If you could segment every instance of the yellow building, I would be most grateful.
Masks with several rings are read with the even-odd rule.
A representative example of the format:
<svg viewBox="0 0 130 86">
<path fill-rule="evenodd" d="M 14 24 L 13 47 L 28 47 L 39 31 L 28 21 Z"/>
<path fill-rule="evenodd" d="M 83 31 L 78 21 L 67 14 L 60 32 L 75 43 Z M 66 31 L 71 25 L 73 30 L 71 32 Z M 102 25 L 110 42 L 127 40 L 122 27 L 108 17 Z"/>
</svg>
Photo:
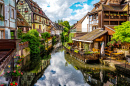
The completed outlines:
<svg viewBox="0 0 130 86">
<path fill-rule="evenodd" d="M 47 32 L 50 27 L 49 28 L 50 22 L 49 24 L 50 20 L 42 10 L 37 3 L 31 0 L 18 0 L 17 3 L 17 9 L 20 13 L 25 19 L 32 27 L 32 29 L 38 29 L 38 31 Z"/>
</svg>

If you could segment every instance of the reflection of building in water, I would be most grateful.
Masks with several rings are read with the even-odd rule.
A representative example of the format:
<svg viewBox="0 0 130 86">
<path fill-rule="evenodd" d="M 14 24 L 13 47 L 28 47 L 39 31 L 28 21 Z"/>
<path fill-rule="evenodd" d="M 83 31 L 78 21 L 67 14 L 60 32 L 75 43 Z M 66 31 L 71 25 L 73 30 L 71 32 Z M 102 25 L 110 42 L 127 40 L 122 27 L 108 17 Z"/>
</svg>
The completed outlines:
<svg viewBox="0 0 130 86">
<path fill-rule="evenodd" d="M 21 81 L 21 86 L 34 86 L 34 85 L 38 79 L 42 76 L 46 68 L 47 68 L 50 63 L 50 59 L 48 60 L 42 60 L 42 64 L 39 69 L 40 70 L 38 70 L 34 72 L 35 71 L 31 72 L 25 72 L 22 77 L 20 83 Z"/>
<path fill-rule="evenodd" d="M 104 67 L 100 65 L 101 66 L 96 66 L 99 64 L 93 65 L 85 65 L 73 58 L 68 54 L 65 54 L 65 58 L 67 62 L 68 63 L 74 66 L 74 68 L 75 68 L 81 71 L 84 77 L 85 82 L 86 82 L 92 86 L 112 86 L 114 85 L 119 86 L 123 85 L 128 86 L 130 86 L 130 78 L 128 78 L 128 76 L 121 75 L 120 73 L 113 71 L 112 72 L 109 68 L 108 70 L 106 66 L 106 68 L 102 68 Z"/>
</svg>

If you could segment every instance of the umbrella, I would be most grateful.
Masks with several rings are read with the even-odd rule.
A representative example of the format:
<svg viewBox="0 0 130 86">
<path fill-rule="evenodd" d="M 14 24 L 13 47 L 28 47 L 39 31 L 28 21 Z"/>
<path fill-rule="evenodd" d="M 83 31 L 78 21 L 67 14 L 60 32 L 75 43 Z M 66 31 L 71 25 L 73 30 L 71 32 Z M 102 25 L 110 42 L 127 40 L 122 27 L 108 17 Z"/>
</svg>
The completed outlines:
<svg viewBox="0 0 130 86">
<path fill-rule="evenodd" d="M 105 51 L 104 50 L 105 46 L 104 48 L 104 42 L 102 42 L 101 47 L 101 56 L 105 56 Z"/>
</svg>

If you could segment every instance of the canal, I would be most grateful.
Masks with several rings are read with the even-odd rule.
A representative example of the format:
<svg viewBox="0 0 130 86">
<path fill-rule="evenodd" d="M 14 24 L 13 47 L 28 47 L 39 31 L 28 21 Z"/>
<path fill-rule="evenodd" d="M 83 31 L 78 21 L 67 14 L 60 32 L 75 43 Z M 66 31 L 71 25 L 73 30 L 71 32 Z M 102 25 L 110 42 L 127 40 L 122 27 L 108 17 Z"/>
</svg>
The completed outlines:
<svg viewBox="0 0 130 86">
<path fill-rule="evenodd" d="M 117 71 L 109 67 L 101 65 L 102 64 L 85 64 L 79 61 L 78 61 L 72 56 L 68 54 L 66 54 L 65 50 L 61 47 L 54 49 L 51 54 L 51 59 L 47 60 L 47 63 L 45 59 L 42 64 L 45 67 L 41 68 L 41 66 L 37 73 L 33 71 L 34 72 L 24 72 L 24 74 L 20 81 L 21 81 L 21 86 L 130 86 L 130 77 L 125 75 L 125 74 L 118 73 Z"/>
<path fill-rule="evenodd" d="M 123 74 L 109 67 L 101 65 L 102 64 L 85 64 L 77 60 L 72 56 L 66 53 L 66 51 L 62 48 L 64 47 L 57 47 L 59 48 L 55 48 L 51 53 L 51 58 L 42 60 L 38 63 L 42 64 L 40 65 L 34 63 L 34 70 L 28 71 L 29 66 L 27 66 L 22 70 L 23 72 L 23 76 L 19 79 L 20 86 L 130 86 L 130 76 Z M 0 76 L 0 82 L 2 82 L 6 83 L 6 80 L 8 80 L 8 78 L 4 76 Z M 5 86 L 7 86 L 6 84 Z"/>
</svg>

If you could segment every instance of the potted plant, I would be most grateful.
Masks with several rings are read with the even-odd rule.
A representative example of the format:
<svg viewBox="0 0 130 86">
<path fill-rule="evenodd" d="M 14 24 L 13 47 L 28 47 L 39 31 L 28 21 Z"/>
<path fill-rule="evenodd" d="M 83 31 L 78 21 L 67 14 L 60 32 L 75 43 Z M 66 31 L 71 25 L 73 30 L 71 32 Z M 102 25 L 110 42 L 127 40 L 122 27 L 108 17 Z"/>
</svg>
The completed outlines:
<svg viewBox="0 0 130 86">
<path fill-rule="evenodd" d="M 4 19 L 4 15 L 3 17 L 0 13 L 0 20 L 3 21 Z"/>
<path fill-rule="evenodd" d="M 116 16 L 116 14 L 113 15 Z"/>
<path fill-rule="evenodd" d="M 123 16 L 123 14 L 119 14 L 122 16 Z"/>
<path fill-rule="evenodd" d="M 124 15 L 125 16 L 127 16 L 126 12 Z"/>
<path fill-rule="evenodd" d="M 109 14 L 107 13 L 104 15 L 109 16 Z"/>
<path fill-rule="evenodd" d="M 18 84 L 18 83 L 14 81 L 10 83 L 10 86 L 17 86 Z"/>
<path fill-rule="evenodd" d="M 120 16 L 118 13 L 117 16 Z"/>
<path fill-rule="evenodd" d="M 110 14 L 110 16 L 113 16 L 113 14 Z"/>
</svg>

